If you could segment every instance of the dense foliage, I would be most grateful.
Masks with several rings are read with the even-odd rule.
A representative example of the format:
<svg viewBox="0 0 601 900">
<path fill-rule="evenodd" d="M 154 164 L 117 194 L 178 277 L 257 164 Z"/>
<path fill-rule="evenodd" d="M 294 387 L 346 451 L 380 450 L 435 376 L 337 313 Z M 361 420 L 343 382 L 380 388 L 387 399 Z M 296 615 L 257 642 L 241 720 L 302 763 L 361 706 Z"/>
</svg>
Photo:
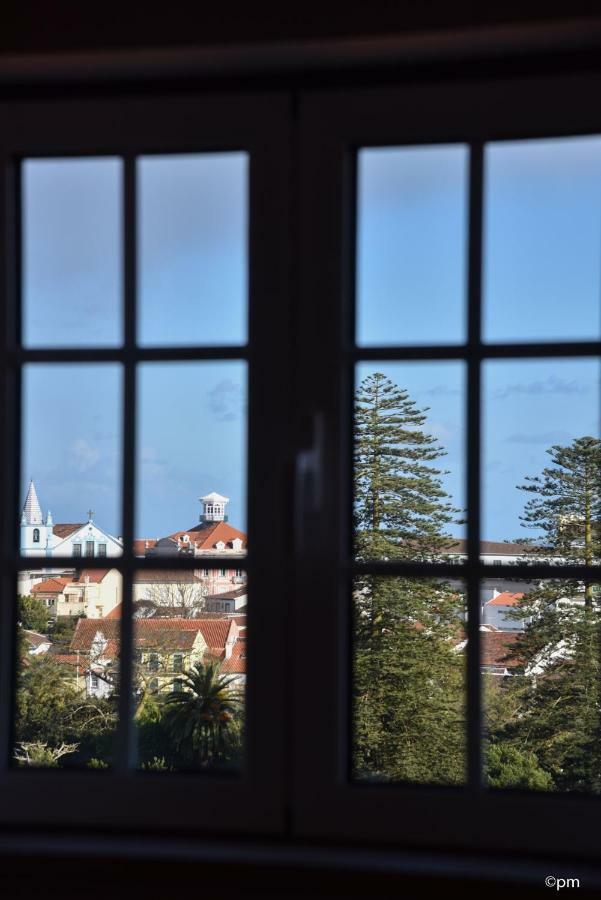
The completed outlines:
<svg viewBox="0 0 601 900">
<path fill-rule="evenodd" d="M 354 590 L 354 721 L 353 766 L 355 778 L 454 783 L 464 780 L 465 761 L 464 712 L 464 663 L 455 648 L 460 639 L 462 601 L 456 590 L 438 580 L 365 575 L 356 579 Z M 441 446 L 422 430 L 426 413 L 381 373 L 368 376 L 357 389 L 355 412 L 355 513 L 356 557 L 361 560 L 402 558 L 421 561 L 443 559 L 450 542 L 445 530 L 454 520 L 455 513 L 441 484 L 441 471 L 432 464 L 445 454 Z"/>
<path fill-rule="evenodd" d="M 504 689 L 515 713 L 503 721 L 491 724 L 491 738 L 498 746 L 534 756 L 548 777 L 550 789 L 601 792 L 601 620 L 598 593 L 593 582 L 586 582 L 549 579 L 536 584 L 534 589 L 524 595 L 514 615 L 529 622 L 509 656 L 524 674 L 507 680 Z M 540 475 L 528 479 L 521 488 L 530 494 L 523 517 L 523 524 L 538 531 L 538 539 L 529 540 L 526 559 L 555 557 L 568 564 L 596 564 L 600 559 L 601 493 L 601 441 L 591 437 L 581 437 L 567 447 L 553 446 L 548 452 L 552 461 Z"/>
</svg>

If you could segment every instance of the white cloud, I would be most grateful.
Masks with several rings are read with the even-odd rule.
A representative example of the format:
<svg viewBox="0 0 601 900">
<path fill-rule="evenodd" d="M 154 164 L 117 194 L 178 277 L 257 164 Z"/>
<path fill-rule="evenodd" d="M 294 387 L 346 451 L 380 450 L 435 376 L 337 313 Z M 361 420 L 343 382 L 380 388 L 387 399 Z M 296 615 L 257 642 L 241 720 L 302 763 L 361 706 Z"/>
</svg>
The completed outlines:
<svg viewBox="0 0 601 900">
<path fill-rule="evenodd" d="M 91 446 L 85 439 L 80 438 L 73 443 L 70 449 L 70 455 L 73 466 L 80 472 L 84 472 L 94 467 L 99 460 L 101 455 L 99 450 L 95 447 Z"/>
</svg>

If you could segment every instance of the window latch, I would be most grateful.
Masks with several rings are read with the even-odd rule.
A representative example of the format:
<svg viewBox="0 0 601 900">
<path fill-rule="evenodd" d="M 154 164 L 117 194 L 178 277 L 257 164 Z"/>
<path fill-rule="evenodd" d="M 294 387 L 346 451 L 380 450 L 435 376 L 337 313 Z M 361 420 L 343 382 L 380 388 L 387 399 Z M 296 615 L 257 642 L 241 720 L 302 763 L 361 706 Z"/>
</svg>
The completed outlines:
<svg viewBox="0 0 601 900">
<path fill-rule="evenodd" d="M 302 553 L 306 548 L 306 534 L 317 535 L 324 504 L 324 475 L 323 470 L 325 435 L 324 414 L 318 411 L 311 418 L 310 445 L 297 452 L 295 472 L 295 545 L 297 553 Z"/>
</svg>

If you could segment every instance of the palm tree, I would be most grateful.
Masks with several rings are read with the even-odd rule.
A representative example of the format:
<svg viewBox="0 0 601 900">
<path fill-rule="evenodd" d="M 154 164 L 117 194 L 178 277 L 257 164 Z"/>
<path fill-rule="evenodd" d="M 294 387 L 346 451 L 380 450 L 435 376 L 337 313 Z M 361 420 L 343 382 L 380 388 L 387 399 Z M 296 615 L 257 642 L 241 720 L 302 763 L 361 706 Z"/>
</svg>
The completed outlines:
<svg viewBox="0 0 601 900">
<path fill-rule="evenodd" d="M 166 698 L 165 723 L 172 740 L 174 749 L 186 764 L 206 766 L 222 763 L 232 762 L 240 742 L 242 696 L 231 686 L 234 679 L 220 674 L 218 660 L 196 665 L 180 677 L 181 690 L 171 692 Z"/>
</svg>

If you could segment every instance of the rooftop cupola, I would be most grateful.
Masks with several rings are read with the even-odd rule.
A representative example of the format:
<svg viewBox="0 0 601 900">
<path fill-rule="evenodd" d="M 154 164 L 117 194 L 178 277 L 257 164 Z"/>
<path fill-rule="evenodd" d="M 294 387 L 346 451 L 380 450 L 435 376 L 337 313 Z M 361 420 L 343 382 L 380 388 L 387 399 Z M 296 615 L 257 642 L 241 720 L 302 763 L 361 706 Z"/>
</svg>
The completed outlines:
<svg viewBox="0 0 601 900">
<path fill-rule="evenodd" d="M 226 522 L 228 517 L 225 514 L 225 508 L 230 499 L 215 492 L 209 494 L 199 498 L 203 506 L 203 511 L 200 516 L 200 522 L 205 524 L 223 521 Z"/>
</svg>

